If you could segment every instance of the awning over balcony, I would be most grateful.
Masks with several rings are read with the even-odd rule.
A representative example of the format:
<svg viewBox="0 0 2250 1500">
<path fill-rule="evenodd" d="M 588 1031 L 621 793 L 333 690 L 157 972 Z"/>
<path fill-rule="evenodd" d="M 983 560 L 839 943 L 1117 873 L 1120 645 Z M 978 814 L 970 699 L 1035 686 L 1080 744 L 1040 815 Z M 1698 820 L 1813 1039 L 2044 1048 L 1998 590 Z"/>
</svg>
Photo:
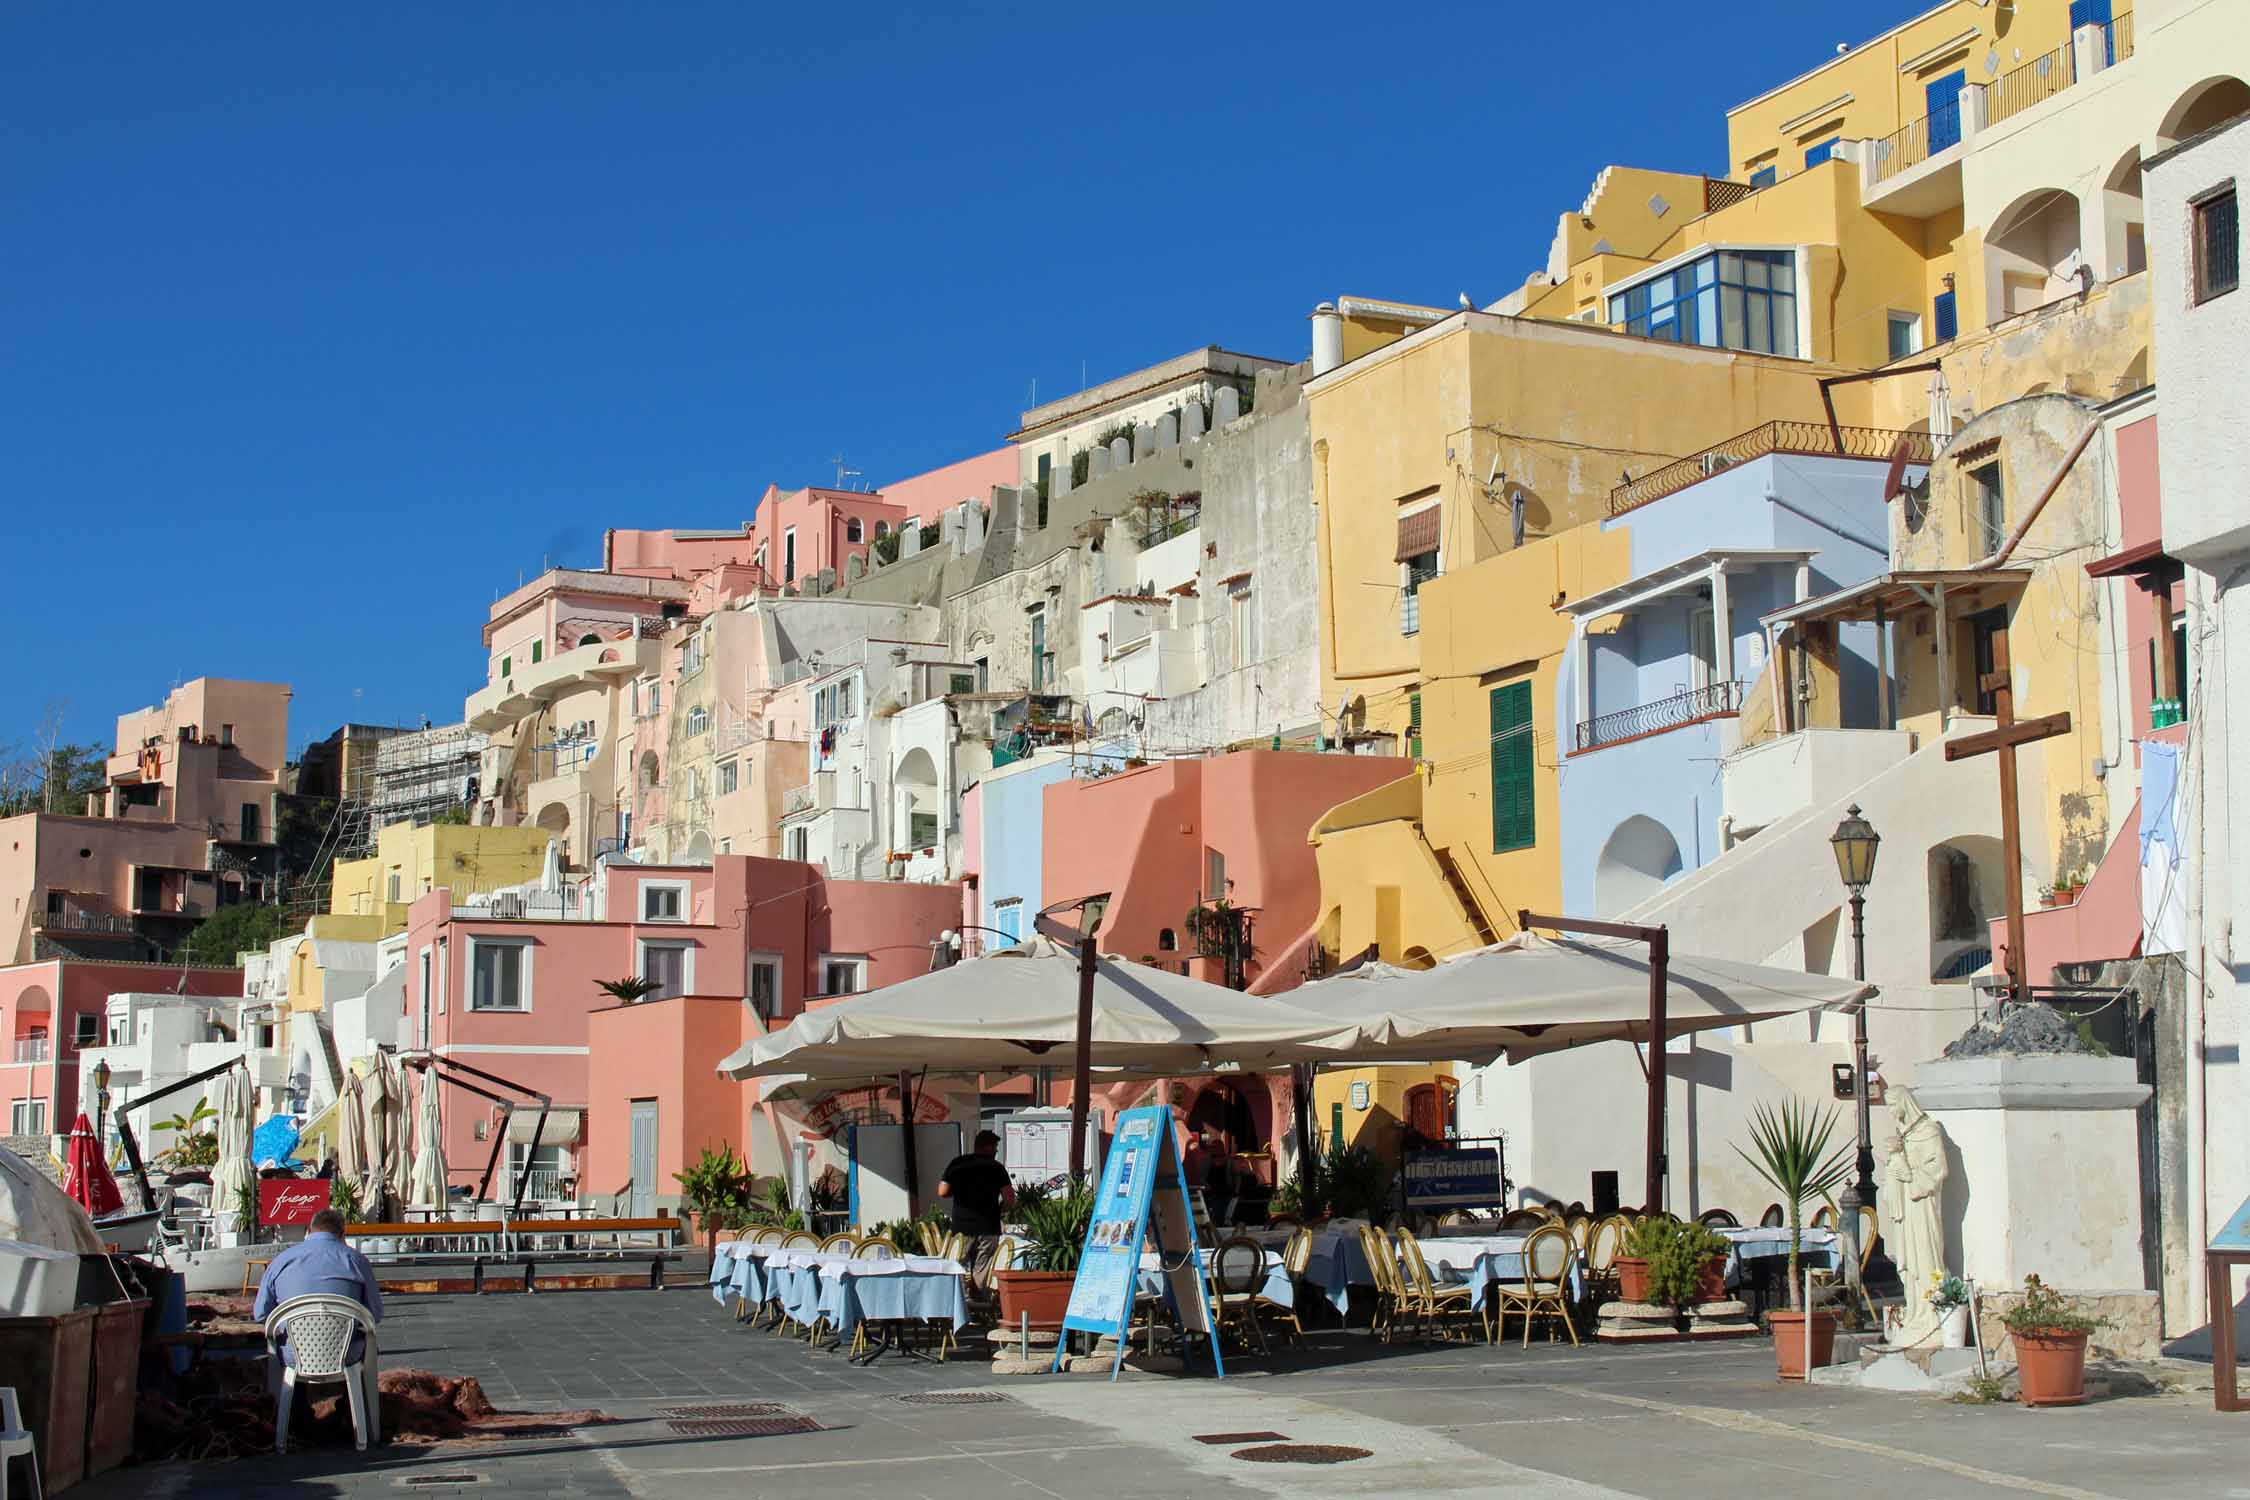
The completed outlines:
<svg viewBox="0 0 2250 1500">
<path fill-rule="evenodd" d="M 573 1146 L 579 1141 L 582 1125 L 583 1112 L 577 1109 L 555 1108 L 548 1111 L 543 1128 L 539 1130 L 539 1138 L 542 1145 Z M 536 1106 L 518 1107 L 508 1118 L 507 1139 L 512 1142 L 529 1143 L 541 1116 Z"/>
<path fill-rule="evenodd" d="M 1715 570 L 1742 571 L 1762 565 L 1781 564 L 1795 565 L 1809 562 L 1816 553 L 1805 549 L 1713 549 L 1682 559 L 1612 587 L 1559 606 L 1560 611 L 1583 621 L 1634 611 L 1703 581 Z"/>
<path fill-rule="evenodd" d="M 2019 595 L 2030 575 L 2029 568 L 1904 571 L 1883 574 L 1856 586 L 1782 608 L 1763 617 L 1768 627 L 1783 627 L 1803 621 L 1871 622 L 1879 618 L 1894 619 L 1920 608 L 1935 608 L 1942 589 L 1949 598 L 1963 600 L 1967 608 L 1980 609 Z"/>
<path fill-rule="evenodd" d="M 1431 506 L 1401 518 L 1398 523 L 1398 536 L 1395 560 L 1401 562 L 1439 550 L 1442 509 L 1437 506 Z"/>
</svg>

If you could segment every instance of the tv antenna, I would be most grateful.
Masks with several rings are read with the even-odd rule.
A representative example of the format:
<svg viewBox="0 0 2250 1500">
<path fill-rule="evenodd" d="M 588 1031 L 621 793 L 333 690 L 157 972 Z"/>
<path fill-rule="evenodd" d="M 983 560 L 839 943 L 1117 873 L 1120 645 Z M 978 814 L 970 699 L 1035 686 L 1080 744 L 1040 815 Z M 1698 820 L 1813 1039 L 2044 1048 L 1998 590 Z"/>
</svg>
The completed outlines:
<svg viewBox="0 0 2250 1500">
<path fill-rule="evenodd" d="M 856 477 L 862 477 L 862 471 L 853 470 L 846 467 L 842 456 L 839 452 L 832 460 L 836 473 L 836 488 L 841 490 L 846 488 L 846 479 Z"/>
</svg>

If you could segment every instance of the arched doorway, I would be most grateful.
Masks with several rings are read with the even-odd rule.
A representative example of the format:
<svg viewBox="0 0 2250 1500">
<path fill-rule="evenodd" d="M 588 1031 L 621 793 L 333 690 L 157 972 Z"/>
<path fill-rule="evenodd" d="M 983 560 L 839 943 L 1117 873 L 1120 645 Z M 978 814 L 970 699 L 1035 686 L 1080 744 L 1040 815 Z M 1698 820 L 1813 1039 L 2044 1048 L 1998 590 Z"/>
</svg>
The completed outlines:
<svg viewBox="0 0 2250 1500">
<path fill-rule="evenodd" d="M 1931 847 L 1927 856 L 1929 912 L 1930 973 L 1933 981 L 1965 981 L 1995 963 L 1990 924 L 2002 908 L 2004 891 L 2003 847 L 1997 838 L 1963 835 Z"/>
<path fill-rule="evenodd" d="M 2157 132 L 2159 143 L 2168 147 L 2236 117 L 2250 112 L 2250 84 L 2230 75 L 2218 75 L 2201 81 L 2182 94 L 2165 117 Z"/>
<path fill-rule="evenodd" d="M 918 746 L 901 759 L 894 774 L 894 793 L 897 819 L 892 840 L 894 849 L 903 852 L 934 847 L 939 841 L 943 824 L 940 814 L 936 766 L 928 750 Z"/>
<path fill-rule="evenodd" d="M 1986 250 L 1987 320 L 1995 321 L 2040 307 L 2079 289 L 2075 273 L 2081 259 L 2081 206 L 2076 196 L 2065 189 L 2047 188 L 2024 194 L 1994 219 Z"/>
<path fill-rule="evenodd" d="M 713 841 L 708 831 L 699 830 L 689 839 L 681 858 L 681 863 L 692 865 L 710 865 L 713 860 Z"/>
<path fill-rule="evenodd" d="M 1595 915 L 1605 917 L 1626 911 L 1649 897 L 1682 872 L 1683 863 L 1678 844 L 1668 829 L 1647 815 L 1632 815 L 1617 826 L 1604 846 L 1595 868 Z"/>
<path fill-rule="evenodd" d="M 2105 180 L 2101 197 L 2102 229 L 2103 236 L 2101 270 L 2105 278 L 2135 274 L 2146 269 L 2145 224 L 2140 150 L 2137 146 L 2128 151 Z"/>
<path fill-rule="evenodd" d="M 1416 1085 L 1407 1090 L 1404 1099 L 1404 1148 L 1410 1150 L 1441 1144 L 1457 1133 L 1459 1084 L 1448 1076 Z"/>
</svg>

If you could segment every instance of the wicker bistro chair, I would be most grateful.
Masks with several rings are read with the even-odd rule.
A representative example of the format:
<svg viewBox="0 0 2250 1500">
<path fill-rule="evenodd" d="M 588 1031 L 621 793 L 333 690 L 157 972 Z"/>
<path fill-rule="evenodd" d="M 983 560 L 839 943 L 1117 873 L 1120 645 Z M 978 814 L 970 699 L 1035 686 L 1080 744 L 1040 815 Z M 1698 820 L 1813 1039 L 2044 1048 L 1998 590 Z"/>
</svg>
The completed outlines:
<svg viewBox="0 0 2250 1500">
<path fill-rule="evenodd" d="M 1520 1288 L 1501 1283 L 1494 1289 L 1499 1298 L 1499 1336 L 1505 1336 L 1505 1320 L 1511 1310 L 1524 1316 L 1524 1346 L 1528 1347 L 1534 1319 L 1545 1314 L 1559 1319 L 1575 1347 L 1580 1342 L 1569 1309 L 1568 1271 L 1574 1252 L 1567 1234 L 1558 1225 L 1534 1231 L 1522 1248 L 1524 1279 Z"/>
<path fill-rule="evenodd" d="M 945 1228 L 934 1221 L 926 1219 L 919 1222 L 918 1228 L 922 1241 L 922 1254 L 939 1257 L 942 1253 L 947 1235 Z"/>
<path fill-rule="evenodd" d="M 825 1254 L 839 1253 L 849 1255 L 856 1253 L 860 1242 L 859 1237 L 849 1232 L 840 1232 L 828 1236 L 819 1243 L 819 1252 Z"/>
<path fill-rule="evenodd" d="M 380 1410 L 375 1383 L 377 1368 L 377 1336 L 374 1315 L 354 1298 L 329 1294 L 311 1294 L 292 1298 L 275 1308 L 266 1320 L 265 1331 L 269 1355 L 282 1363 L 275 1419 L 275 1452 L 286 1452 L 290 1417 L 296 1389 L 301 1384 L 342 1384 L 345 1388 L 355 1434 L 355 1447 L 364 1450 L 380 1439 Z M 351 1350 L 355 1335 L 364 1337 L 363 1349 L 355 1358 Z M 281 1352 L 286 1339 L 288 1354 Z"/>
<path fill-rule="evenodd" d="M 1375 1295 L 1370 1331 L 1385 1342 L 1389 1341 L 1400 1310 L 1400 1284 L 1395 1259 L 1390 1245 L 1382 1230 L 1371 1225 L 1363 1225 L 1357 1228 L 1363 1255 L 1369 1266 Z"/>
<path fill-rule="evenodd" d="M 1613 1214 L 1596 1222 L 1585 1247 L 1583 1262 L 1589 1299 L 1596 1305 L 1616 1298 L 1618 1291 L 1617 1261 L 1622 1254 L 1631 1222 L 1622 1214 Z"/>
<path fill-rule="evenodd" d="M 901 1258 L 899 1249 L 883 1236 L 869 1236 L 860 1241 L 856 1254 L 864 1259 L 888 1260 Z"/>
<path fill-rule="evenodd" d="M 1525 1207 L 1509 1211 L 1501 1216 L 1497 1230 L 1503 1233 L 1530 1232 L 1552 1221 L 1545 1209 Z"/>
<path fill-rule="evenodd" d="M 1398 1238 L 1405 1305 L 1415 1318 L 1418 1333 L 1435 1327 L 1442 1331 L 1444 1319 L 1460 1317 L 1470 1312 L 1474 1302 L 1474 1288 L 1468 1285 L 1442 1285 L 1436 1282 L 1418 1241 L 1411 1232 L 1401 1229 Z M 1493 1341 L 1489 1307 L 1481 1309 L 1487 1342 Z"/>
<path fill-rule="evenodd" d="M 1313 1246 L 1312 1234 L 1300 1226 L 1293 1229 L 1283 1252 L 1283 1267 L 1291 1282 L 1294 1295 L 1302 1295 Z M 1258 1300 L 1266 1316 L 1277 1324 L 1288 1327 L 1294 1342 L 1302 1344 L 1305 1336 L 1299 1316 L 1294 1305 L 1284 1305 L 1268 1298 L 1261 1289 Z"/>
<path fill-rule="evenodd" d="M 1231 1327 L 1247 1336 L 1262 1354 L 1271 1351 L 1256 1311 L 1264 1276 L 1264 1247 L 1248 1237 L 1239 1235 L 1222 1241 L 1214 1250 L 1208 1263 L 1212 1315 L 1221 1334 Z"/>
<path fill-rule="evenodd" d="M 1707 1228 L 1740 1228 L 1739 1221 L 1734 1214 L 1723 1208 L 1714 1208 L 1705 1210 L 1697 1216 L 1696 1223 Z"/>
</svg>

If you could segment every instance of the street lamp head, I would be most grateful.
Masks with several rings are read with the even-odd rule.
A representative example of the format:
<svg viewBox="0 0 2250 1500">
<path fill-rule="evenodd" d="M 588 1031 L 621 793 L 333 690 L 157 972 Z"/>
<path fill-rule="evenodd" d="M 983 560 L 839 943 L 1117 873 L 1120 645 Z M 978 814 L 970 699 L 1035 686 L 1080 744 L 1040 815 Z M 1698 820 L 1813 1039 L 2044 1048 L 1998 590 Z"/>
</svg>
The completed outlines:
<svg viewBox="0 0 2250 1500">
<path fill-rule="evenodd" d="M 107 1093 L 112 1073 L 111 1066 L 107 1058 L 99 1059 L 91 1073 L 97 1093 Z"/>
<path fill-rule="evenodd" d="M 1861 815 L 1860 808 L 1855 804 L 1848 808 L 1847 815 L 1832 835 L 1831 842 L 1842 883 L 1856 895 L 1863 892 L 1872 879 L 1881 837 Z"/>
</svg>

